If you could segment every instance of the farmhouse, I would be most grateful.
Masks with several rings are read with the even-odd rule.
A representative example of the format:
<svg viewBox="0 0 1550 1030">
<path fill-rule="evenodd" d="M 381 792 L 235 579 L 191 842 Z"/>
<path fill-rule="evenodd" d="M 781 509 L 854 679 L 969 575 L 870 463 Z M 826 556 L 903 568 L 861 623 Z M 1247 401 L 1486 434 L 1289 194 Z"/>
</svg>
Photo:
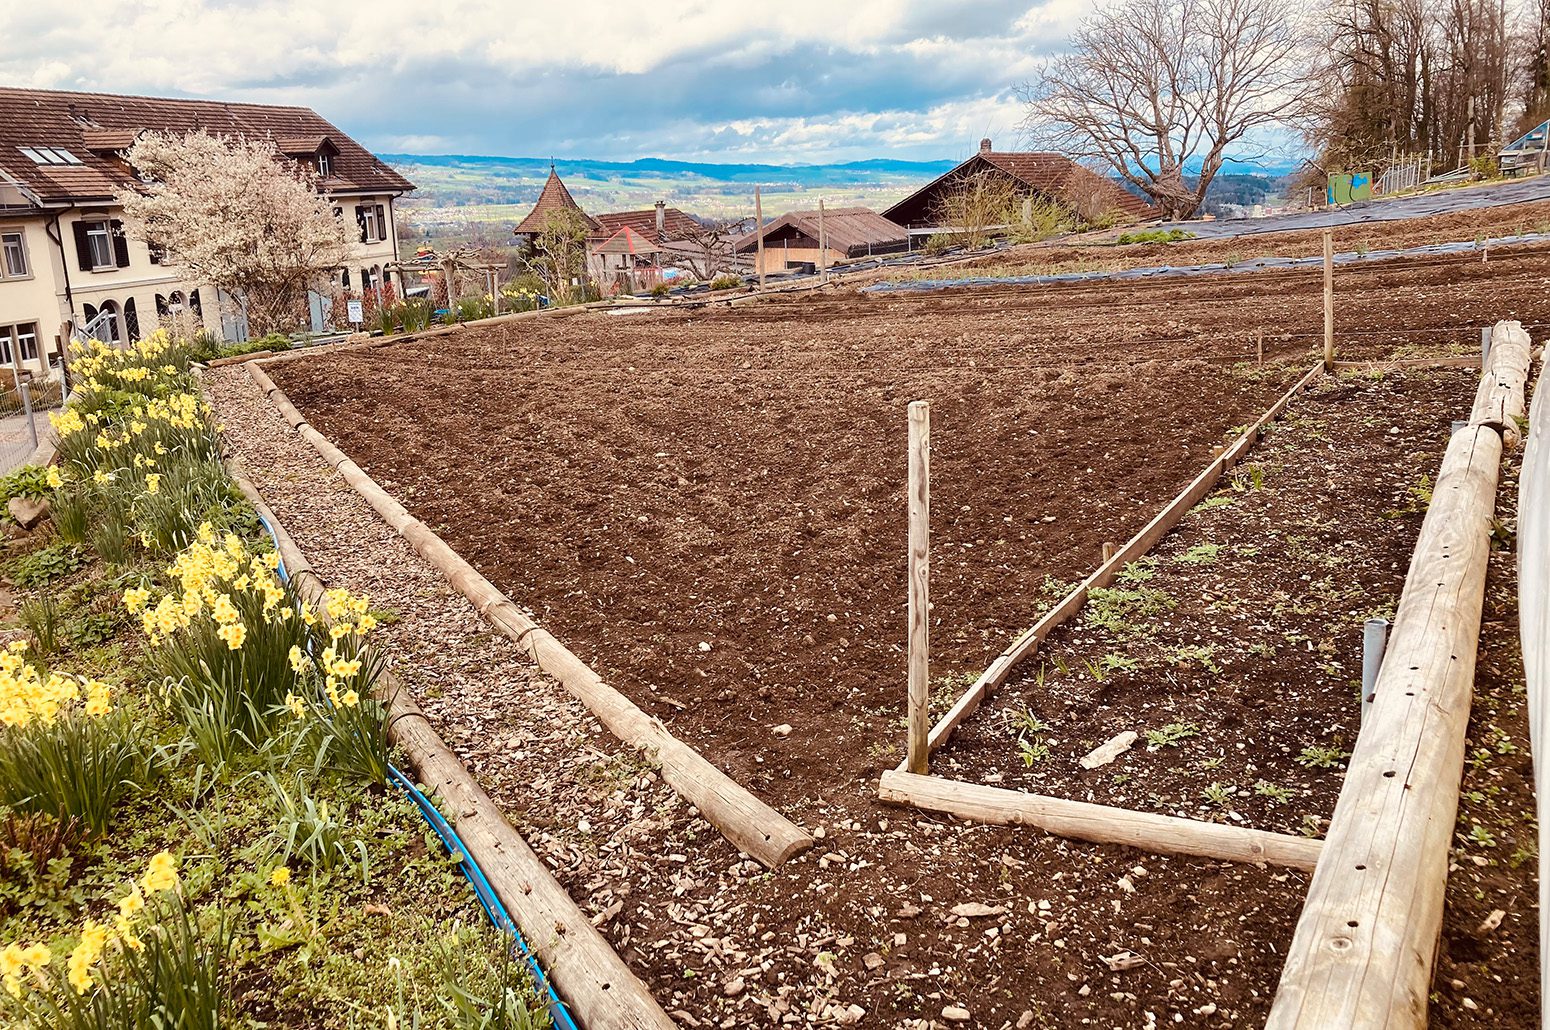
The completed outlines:
<svg viewBox="0 0 1550 1030">
<path fill-rule="evenodd" d="M 1112 211 L 1140 220 L 1156 214 L 1150 206 L 1113 181 L 1078 164 L 1062 154 L 1037 152 L 995 152 L 989 138 L 981 140 L 977 154 L 883 212 L 884 217 L 909 228 L 911 235 L 923 236 L 951 226 L 938 225 L 944 200 L 969 177 L 983 172 L 1011 179 L 1017 192 L 1025 197 L 1050 199 L 1087 218 Z"/>
<path fill-rule="evenodd" d="M 763 267 L 757 270 L 765 274 L 789 269 L 832 265 L 836 262 L 874 255 L 899 252 L 908 249 L 908 234 L 904 227 L 865 207 L 825 210 L 821 224 L 818 210 L 792 211 L 741 238 L 736 243 L 737 254 L 753 254 L 756 266 L 759 237 L 764 239 Z"/>
<path fill-rule="evenodd" d="M 125 155 L 141 132 L 204 132 L 273 141 L 279 157 L 311 168 L 339 215 L 359 224 L 358 264 L 339 273 L 342 288 L 369 287 L 388 281 L 397 253 L 393 201 L 414 186 L 316 113 L 308 108 L 9 88 L 0 88 L 0 364 L 20 364 L 46 374 L 59 357 L 58 326 L 68 319 L 105 341 L 135 341 L 155 327 L 160 317 L 184 309 L 212 320 L 220 312 L 222 336 L 235 339 L 246 334 L 237 308 L 126 234 L 115 193 L 137 182 Z M 324 300 L 315 294 L 311 301 L 314 329 L 323 329 Z"/>
</svg>

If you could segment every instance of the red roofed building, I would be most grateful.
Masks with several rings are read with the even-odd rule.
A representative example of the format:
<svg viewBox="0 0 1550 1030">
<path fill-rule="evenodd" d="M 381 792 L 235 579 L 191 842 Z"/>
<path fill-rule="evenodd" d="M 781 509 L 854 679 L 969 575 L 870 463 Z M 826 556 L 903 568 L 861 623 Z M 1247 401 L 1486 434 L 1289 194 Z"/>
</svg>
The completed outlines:
<svg viewBox="0 0 1550 1030">
<path fill-rule="evenodd" d="M 309 108 L 0 87 L 0 367 L 23 366 L 47 375 L 58 358 L 57 330 L 64 320 L 93 327 L 98 337 L 124 343 L 152 331 L 161 316 L 182 309 L 208 317 L 211 330 L 221 306 L 209 285 L 199 283 L 126 234 L 115 196 L 139 180 L 124 155 L 146 131 L 185 133 L 203 130 L 213 135 L 273 141 L 277 157 L 308 166 L 342 218 L 358 224 L 361 238 L 351 268 L 340 270 L 339 281 L 344 288 L 381 285 L 398 255 L 392 204 L 414 185 Z M 244 329 L 236 318 L 219 327 L 227 338 L 240 338 Z M 323 298 L 313 296 L 314 329 L 325 316 Z"/>
<path fill-rule="evenodd" d="M 1019 193 L 1029 197 L 1046 198 L 1061 204 L 1086 219 L 1110 211 L 1138 220 L 1155 217 L 1156 213 L 1148 203 L 1132 194 L 1115 181 L 1092 171 L 1057 153 L 993 151 L 990 139 L 983 139 L 978 153 L 882 213 L 886 218 L 910 228 L 914 235 L 924 235 L 943 227 L 936 224 L 944 198 L 969 177 L 984 171 L 1012 178 Z"/>
<path fill-rule="evenodd" d="M 598 227 L 597 221 L 586 214 L 576 202 L 551 164 L 551 170 L 534 208 L 527 215 L 513 230 L 513 235 L 532 236 L 542 231 L 551 212 L 568 210 L 573 211 L 579 216 L 590 231 L 595 231 Z"/>
</svg>

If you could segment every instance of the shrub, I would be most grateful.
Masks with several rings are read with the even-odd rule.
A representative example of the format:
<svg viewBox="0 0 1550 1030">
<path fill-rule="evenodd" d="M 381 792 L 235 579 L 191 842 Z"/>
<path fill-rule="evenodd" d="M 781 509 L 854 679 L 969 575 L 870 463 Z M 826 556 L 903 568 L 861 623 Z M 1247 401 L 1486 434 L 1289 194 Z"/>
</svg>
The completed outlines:
<svg viewBox="0 0 1550 1030">
<path fill-rule="evenodd" d="M 665 298 L 671 293 L 672 286 L 669 282 L 663 281 L 653 285 L 649 291 L 650 295 L 657 298 Z"/>
<path fill-rule="evenodd" d="M 709 290 L 716 291 L 739 288 L 744 284 L 740 276 L 730 273 L 722 273 L 713 278 L 709 283 Z"/>
<path fill-rule="evenodd" d="M 1152 243 L 1172 243 L 1196 238 L 1196 234 L 1185 230 L 1175 228 L 1170 230 L 1156 229 L 1128 232 L 1120 235 L 1116 242 L 1121 245 Z"/>
</svg>

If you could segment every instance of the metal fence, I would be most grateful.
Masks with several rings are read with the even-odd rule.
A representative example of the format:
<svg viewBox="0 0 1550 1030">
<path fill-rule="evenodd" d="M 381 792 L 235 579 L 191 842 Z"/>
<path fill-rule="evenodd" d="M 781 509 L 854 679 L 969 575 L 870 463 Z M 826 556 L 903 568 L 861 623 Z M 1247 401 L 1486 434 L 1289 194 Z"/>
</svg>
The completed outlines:
<svg viewBox="0 0 1550 1030">
<path fill-rule="evenodd" d="M 14 371 L 8 376 L 0 369 L 0 474 L 6 474 L 28 462 L 49 430 L 48 414 L 62 407 L 67 395 L 63 377 L 28 380 Z"/>
</svg>

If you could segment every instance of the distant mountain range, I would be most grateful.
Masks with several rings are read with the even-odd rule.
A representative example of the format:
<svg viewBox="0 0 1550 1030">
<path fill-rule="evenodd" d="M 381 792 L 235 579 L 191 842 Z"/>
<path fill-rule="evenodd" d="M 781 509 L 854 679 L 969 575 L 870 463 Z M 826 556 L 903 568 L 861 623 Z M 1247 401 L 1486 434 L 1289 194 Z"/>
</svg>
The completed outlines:
<svg viewBox="0 0 1550 1030">
<path fill-rule="evenodd" d="M 826 164 L 714 163 L 645 158 L 624 162 L 580 158 L 554 160 L 555 168 L 579 204 L 590 213 L 649 208 L 657 199 L 701 217 L 741 218 L 753 215 L 753 185 L 760 185 L 766 218 L 796 209 L 816 207 L 820 196 L 830 207 L 859 206 L 882 210 L 958 164 L 959 160 L 915 161 L 883 158 Z M 549 158 L 470 155 L 428 155 L 384 154 L 383 158 L 419 187 L 402 206 L 411 223 L 428 237 L 479 237 L 483 230 L 502 240 L 536 200 L 552 166 Z M 1228 162 L 1223 175 L 1264 177 L 1266 188 L 1297 165 L 1284 161 L 1272 165 Z"/>
</svg>

